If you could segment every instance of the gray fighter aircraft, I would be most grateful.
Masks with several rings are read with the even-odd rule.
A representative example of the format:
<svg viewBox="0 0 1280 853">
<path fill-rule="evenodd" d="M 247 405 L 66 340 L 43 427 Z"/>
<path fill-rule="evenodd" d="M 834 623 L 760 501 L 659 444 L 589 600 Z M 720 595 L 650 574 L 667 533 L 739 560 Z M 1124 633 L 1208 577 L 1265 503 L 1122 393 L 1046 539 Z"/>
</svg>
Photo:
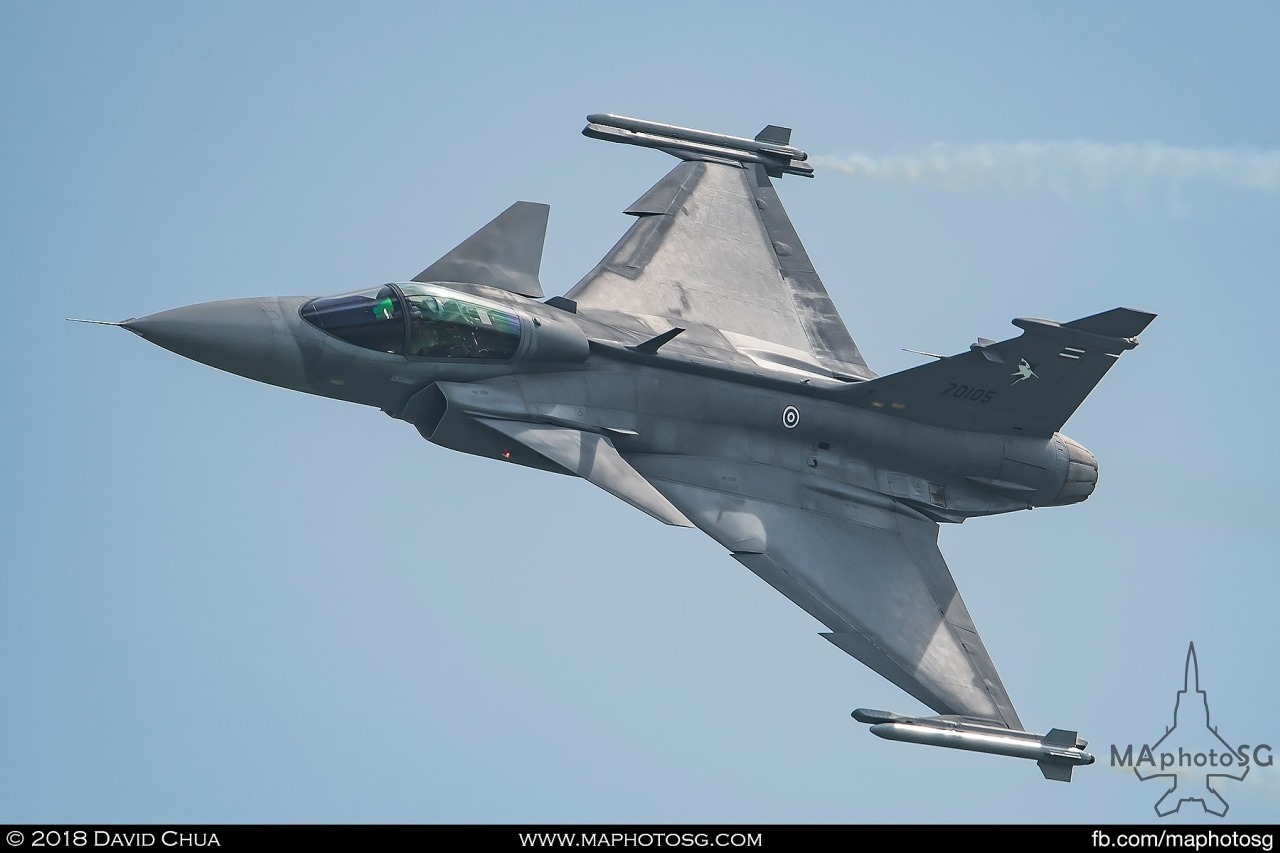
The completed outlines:
<svg viewBox="0 0 1280 853">
<path fill-rule="evenodd" d="M 859 709 L 852 715 L 881 737 L 1034 759 L 1047 778 L 1069 781 L 1072 767 L 1094 761 L 1074 731 L 1026 732 L 937 547 L 939 523 L 1085 500 L 1095 488 L 1098 464 L 1086 449 L 1058 430 L 1155 315 L 1121 307 L 1065 323 L 1017 318 L 1020 336 L 999 342 L 979 338 L 967 351 L 884 377 L 871 371 L 834 307 L 769 179 L 787 174 L 813 176 L 805 152 L 790 145 L 790 129 L 770 125 L 752 140 L 612 115 L 591 115 L 584 135 L 664 151 L 682 161 L 625 211 L 636 220 L 615 247 L 566 295 L 544 300 L 539 271 L 549 208 L 519 201 L 412 279 L 336 296 L 240 299 L 193 305 L 116 323 L 156 345 L 214 367 L 273 385 L 376 407 L 415 426 L 427 441 L 462 452 L 583 478 L 667 524 L 701 529 L 747 567 L 830 629 L 822 636 L 931 708 L 938 716 L 916 717 Z"/>
</svg>

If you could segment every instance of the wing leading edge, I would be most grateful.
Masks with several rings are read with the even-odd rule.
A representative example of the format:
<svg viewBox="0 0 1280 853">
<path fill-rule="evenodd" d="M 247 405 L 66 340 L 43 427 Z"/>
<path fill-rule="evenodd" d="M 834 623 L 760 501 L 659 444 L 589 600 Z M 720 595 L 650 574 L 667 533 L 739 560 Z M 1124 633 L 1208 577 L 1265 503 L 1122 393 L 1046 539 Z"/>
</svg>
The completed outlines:
<svg viewBox="0 0 1280 853">
<path fill-rule="evenodd" d="M 628 460 L 694 525 L 731 551 L 732 556 L 829 628 L 825 638 L 939 713 L 991 720 L 1016 731 L 1023 727 L 937 546 L 938 524 L 893 511 L 887 499 L 857 494 L 852 487 L 774 467 L 715 459 L 655 456 L 634 456 Z"/>
</svg>

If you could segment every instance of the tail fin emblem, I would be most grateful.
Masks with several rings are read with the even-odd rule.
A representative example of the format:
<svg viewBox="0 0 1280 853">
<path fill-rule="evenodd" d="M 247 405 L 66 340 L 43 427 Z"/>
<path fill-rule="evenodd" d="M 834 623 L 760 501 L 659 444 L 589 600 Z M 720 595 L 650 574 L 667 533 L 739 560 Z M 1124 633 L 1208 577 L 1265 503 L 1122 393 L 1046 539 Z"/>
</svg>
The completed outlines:
<svg viewBox="0 0 1280 853">
<path fill-rule="evenodd" d="M 1016 384 L 1024 380 L 1034 378 L 1039 379 L 1038 375 L 1034 371 L 1035 365 L 1029 363 L 1025 358 L 1021 358 L 1016 372 L 1009 375 L 1019 377 L 1011 384 Z"/>
</svg>

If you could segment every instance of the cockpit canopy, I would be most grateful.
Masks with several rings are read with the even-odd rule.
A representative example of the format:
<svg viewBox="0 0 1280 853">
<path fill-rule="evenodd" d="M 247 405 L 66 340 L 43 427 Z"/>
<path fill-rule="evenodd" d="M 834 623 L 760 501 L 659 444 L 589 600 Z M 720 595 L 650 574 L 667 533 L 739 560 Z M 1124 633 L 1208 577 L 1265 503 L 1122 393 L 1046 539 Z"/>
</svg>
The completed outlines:
<svg viewBox="0 0 1280 853">
<path fill-rule="evenodd" d="M 356 346 L 387 353 L 429 358 L 455 358 L 503 360 L 512 358 L 519 347 L 522 329 L 520 317 L 513 311 L 496 303 L 456 292 L 441 286 L 411 282 L 311 300 L 300 309 L 303 319 L 320 329 Z"/>
</svg>

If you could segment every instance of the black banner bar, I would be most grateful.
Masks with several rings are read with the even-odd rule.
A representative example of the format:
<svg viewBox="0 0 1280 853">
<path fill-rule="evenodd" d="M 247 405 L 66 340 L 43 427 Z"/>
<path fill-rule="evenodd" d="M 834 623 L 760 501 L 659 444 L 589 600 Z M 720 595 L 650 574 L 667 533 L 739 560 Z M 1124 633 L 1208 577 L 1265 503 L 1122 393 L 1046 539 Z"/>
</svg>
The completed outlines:
<svg viewBox="0 0 1280 853">
<path fill-rule="evenodd" d="M 177 849 L 234 850 L 271 845 L 341 844 L 346 845 L 468 844 L 507 849 L 719 849 L 736 850 L 777 849 L 788 845 L 853 844 L 871 825 L 641 825 L 619 824 L 575 825 L 329 825 L 153 824 L 0 825 L 8 850 L 82 849 Z M 1157 824 L 1143 825 L 893 825 L 894 843 L 953 843 L 967 836 L 982 844 L 1043 842 L 1048 837 L 1072 849 L 1121 851 L 1130 849 L 1192 851 L 1221 850 L 1272 851 L 1275 826 Z"/>
</svg>

